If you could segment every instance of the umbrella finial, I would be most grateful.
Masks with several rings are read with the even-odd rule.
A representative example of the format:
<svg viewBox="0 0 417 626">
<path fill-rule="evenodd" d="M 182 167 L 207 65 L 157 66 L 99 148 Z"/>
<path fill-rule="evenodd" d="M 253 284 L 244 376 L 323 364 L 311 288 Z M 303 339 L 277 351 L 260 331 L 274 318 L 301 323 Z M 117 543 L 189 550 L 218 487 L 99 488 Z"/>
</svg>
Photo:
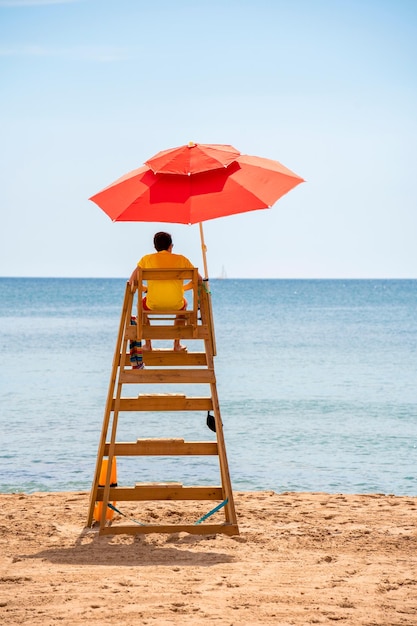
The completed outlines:
<svg viewBox="0 0 417 626">
<path fill-rule="evenodd" d="M 196 144 L 192 141 L 189 141 L 188 146 L 190 148 L 195 147 Z"/>
</svg>

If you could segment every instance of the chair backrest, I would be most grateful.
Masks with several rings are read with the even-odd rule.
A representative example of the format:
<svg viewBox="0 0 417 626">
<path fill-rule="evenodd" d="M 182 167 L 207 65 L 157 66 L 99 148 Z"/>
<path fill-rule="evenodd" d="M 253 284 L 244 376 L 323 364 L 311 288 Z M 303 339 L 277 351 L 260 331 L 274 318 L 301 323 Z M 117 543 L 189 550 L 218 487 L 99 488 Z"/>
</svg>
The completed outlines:
<svg viewBox="0 0 417 626">
<path fill-rule="evenodd" d="M 186 311 L 181 311 L 181 316 L 196 327 L 197 323 L 199 302 L 198 289 L 198 268 L 176 269 L 146 269 L 138 267 L 137 274 L 137 284 L 138 293 L 137 312 L 138 338 L 142 336 L 143 316 L 156 315 L 159 317 L 166 316 L 171 316 L 180 311 L 168 310 L 156 310 L 144 312 L 142 306 L 142 295 L 144 288 L 149 281 L 159 280 L 164 281 L 173 280 L 177 280 L 188 283 L 191 285 L 188 291 L 193 294 L 191 308 L 189 298 L 186 298 L 188 302 L 188 307 Z"/>
</svg>

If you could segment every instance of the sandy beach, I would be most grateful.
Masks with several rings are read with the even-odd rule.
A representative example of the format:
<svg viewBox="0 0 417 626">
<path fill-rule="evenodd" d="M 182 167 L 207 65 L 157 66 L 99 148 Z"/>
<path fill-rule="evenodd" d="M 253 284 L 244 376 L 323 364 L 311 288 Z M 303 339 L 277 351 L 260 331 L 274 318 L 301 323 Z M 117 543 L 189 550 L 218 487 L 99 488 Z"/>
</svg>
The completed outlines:
<svg viewBox="0 0 417 626">
<path fill-rule="evenodd" d="M 240 536 L 142 535 L 99 536 L 96 530 L 84 527 L 88 506 L 88 493 L 83 492 L 0 495 L 2 516 L 1 527 L 0 624 L 61 624 L 65 625 L 97 624 L 200 624 L 243 625 L 269 624 L 292 625 L 342 623 L 352 625 L 417 625 L 417 498 L 381 495 L 333 495 L 317 493 L 236 492 L 235 499 L 240 529 Z M 142 513 L 144 521 L 173 510 L 173 503 L 144 503 Z M 194 503 L 174 503 L 184 508 L 185 514 L 193 514 Z"/>
</svg>

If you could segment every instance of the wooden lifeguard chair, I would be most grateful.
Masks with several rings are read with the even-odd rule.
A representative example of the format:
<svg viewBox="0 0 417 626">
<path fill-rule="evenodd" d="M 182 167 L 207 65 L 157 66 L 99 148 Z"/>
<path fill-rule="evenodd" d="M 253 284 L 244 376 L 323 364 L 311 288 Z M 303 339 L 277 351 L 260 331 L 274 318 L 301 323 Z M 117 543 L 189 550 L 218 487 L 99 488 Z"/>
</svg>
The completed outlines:
<svg viewBox="0 0 417 626">
<path fill-rule="evenodd" d="M 98 451 L 94 478 L 91 491 L 87 525 L 92 526 L 94 520 L 99 523 L 99 534 L 175 533 L 182 532 L 201 535 L 220 533 L 235 535 L 239 533 L 228 466 L 214 367 L 214 358 L 216 351 L 210 296 L 207 280 L 199 285 L 197 269 L 177 270 L 143 270 L 138 267 L 138 287 L 133 291 L 128 282 L 126 287 Z M 188 486 L 172 481 L 172 475 L 167 482 L 149 483 L 136 483 L 132 486 L 116 486 L 114 472 L 116 459 L 124 456 L 135 457 L 178 457 L 178 465 L 182 456 L 218 456 L 219 484 L 212 486 L 201 484 Z M 202 412 L 215 428 L 215 441 L 186 441 L 182 438 L 148 438 L 129 442 L 117 441 L 118 424 L 125 412 L 139 412 L 141 425 L 151 412 Z M 193 522 L 170 523 L 166 521 L 157 524 L 137 520 L 138 512 L 126 514 L 121 510 L 125 503 L 147 503 L 156 501 L 206 501 L 211 504 L 203 516 L 200 503 L 198 519 Z M 142 307 L 142 290 L 147 280 L 168 280 L 173 279 L 191 282 L 192 304 L 186 311 L 144 311 Z M 132 366 L 130 345 L 139 346 L 143 340 L 173 340 L 179 338 L 188 342 L 195 340 L 205 347 L 203 351 L 175 351 L 171 349 L 155 349 L 139 354 L 139 362 Z M 204 397 L 172 392 L 172 385 L 185 385 L 188 389 L 191 384 L 202 385 L 208 390 Z M 136 393 L 139 385 L 139 390 L 155 384 L 171 390 L 163 393 Z M 130 396 L 124 396 L 126 387 Z M 217 521 L 220 514 L 224 521 Z M 141 369 L 141 357 L 145 367 Z"/>
</svg>

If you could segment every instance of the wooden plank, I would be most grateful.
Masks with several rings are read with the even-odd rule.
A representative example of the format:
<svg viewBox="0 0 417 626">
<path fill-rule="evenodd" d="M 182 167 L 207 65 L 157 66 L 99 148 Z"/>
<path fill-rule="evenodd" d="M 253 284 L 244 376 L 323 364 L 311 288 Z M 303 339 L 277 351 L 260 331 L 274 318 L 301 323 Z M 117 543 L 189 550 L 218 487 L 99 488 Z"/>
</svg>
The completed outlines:
<svg viewBox="0 0 417 626">
<path fill-rule="evenodd" d="M 212 410 L 213 406 L 211 397 L 189 397 L 185 396 L 179 397 L 173 397 L 169 394 L 150 394 L 148 395 L 141 395 L 137 398 L 121 398 L 119 409 L 121 411 L 207 411 Z M 114 410 L 115 401 L 113 399 L 112 406 L 112 410 Z"/>
<path fill-rule="evenodd" d="M 154 365 L 167 365 L 174 366 L 178 365 L 199 366 L 207 366 L 206 352 L 193 352 L 188 350 L 180 352 L 171 350 L 162 350 L 154 349 L 153 351 L 144 351 L 144 358 L 145 364 Z"/>
<path fill-rule="evenodd" d="M 170 524 L 158 525 L 113 525 L 100 528 L 99 535 L 140 534 L 163 533 L 168 534 L 184 532 L 195 535 L 224 534 L 231 536 L 239 534 L 238 525 L 225 523 L 223 524 L 184 524 L 174 525 Z"/>
<path fill-rule="evenodd" d="M 153 486 L 144 486 L 140 487 L 111 487 L 109 493 L 109 501 L 143 501 L 166 500 L 217 500 L 221 501 L 224 499 L 222 487 L 218 486 L 204 487 L 206 486 L 190 486 L 178 488 L 173 487 L 170 489 L 164 487 L 160 488 Z M 104 488 L 98 486 L 96 501 L 103 501 Z"/>
<path fill-rule="evenodd" d="M 143 328 L 143 339 L 168 340 L 178 338 L 186 340 L 203 340 L 208 338 L 209 332 L 206 327 L 183 327 L 179 326 L 175 327 L 157 326 L 148 326 Z"/>
<path fill-rule="evenodd" d="M 143 338 L 148 339 L 154 339 L 158 340 L 179 338 L 192 340 L 193 339 L 200 339 L 202 340 L 209 337 L 209 332 L 206 326 L 189 327 L 173 326 L 159 326 L 156 325 L 152 326 L 143 326 Z"/>
<path fill-rule="evenodd" d="M 152 280 L 192 280 L 196 272 L 198 272 L 197 268 L 140 268 L 141 275 L 145 281 Z"/>
<path fill-rule="evenodd" d="M 144 339 L 169 340 L 177 338 L 190 340 L 193 339 L 198 339 L 203 340 L 209 338 L 209 331 L 206 325 L 198 325 L 197 327 L 187 326 L 180 326 L 154 325 L 152 326 L 144 326 L 142 334 Z M 128 340 L 136 340 L 137 334 L 137 326 L 130 326 L 126 328 L 125 335 Z"/>
<path fill-rule="evenodd" d="M 205 352 L 200 352 L 186 351 L 178 352 L 171 349 L 154 349 L 151 351 L 143 351 L 143 360 L 145 365 L 156 366 L 207 366 L 207 360 Z M 130 354 L 125 354 L 124 366 L 130 366 Z"/>
<path fill-rule="evenodd" d="M 130 383 L 188 383 L 192 384 L 197 383 L 215 383 L 215 377 L 214 370 L 204 369 L 169 369 L 145 369 L 141 370 L 126 370 L 120 373 L 119 382 L 123 384 Z"/>
<path fill-rule="evenodd" d="M 136 442 L 115 442 L 115 456 L 184 456 L 217 455 L 218 451 L 217 442 L 196 442 L 192 441 L 186 442 L 179 440 L 167 440 L 139 440 Z M 108 456 L 109 444 L 105 445 L 104 455 Z"/>
</svg>

